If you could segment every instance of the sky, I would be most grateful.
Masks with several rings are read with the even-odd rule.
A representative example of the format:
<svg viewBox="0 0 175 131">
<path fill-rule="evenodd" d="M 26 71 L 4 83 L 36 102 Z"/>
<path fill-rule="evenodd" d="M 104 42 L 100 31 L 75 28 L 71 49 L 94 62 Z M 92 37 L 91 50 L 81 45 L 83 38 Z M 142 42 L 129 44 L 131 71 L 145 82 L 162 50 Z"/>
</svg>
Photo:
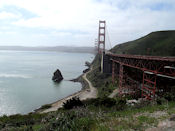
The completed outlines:
<svg viewBox="0 0 175 131">
<path fill-rule="evenodd" d="M 0 0 L 0 46 L 14 46 L 18 45 L 23 46 L 94 46 L 95 40 L 98 36 L 98 24 L 99 20 L 106 20 L 107 32 L 106 30 L 107 35 L 106 44 L 108 48 L 115 46 L 117 44 L 133 40 L 141 37 L 149 33 L 154 31 L 165 30 L 175 30 L 175 0 Z"/>
</svg>

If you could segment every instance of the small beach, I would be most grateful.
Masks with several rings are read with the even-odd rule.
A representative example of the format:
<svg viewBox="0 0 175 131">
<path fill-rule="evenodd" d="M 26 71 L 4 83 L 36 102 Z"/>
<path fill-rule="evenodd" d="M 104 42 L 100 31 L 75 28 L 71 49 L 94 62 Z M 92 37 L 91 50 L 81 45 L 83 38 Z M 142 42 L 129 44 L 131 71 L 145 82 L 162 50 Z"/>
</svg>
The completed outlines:
<svg viewBox="0 0 175 131">
<path fill-rule="evenodd" d="M 97 89 L 94 87 L 93 86 L 91 82 L 87 79 L 86 75 L 94 69 L 90 68 L 90 70 L 82 75 L 81 76 L 84 81 L 85 84 L 86 82 L 86 87 L 88 88 L 82 88 L 82 90 L 75 93 L 66 97 L 51 104 L 51 107 L 47 109 L 37 109 L 36 112 L 43 113 L 52 112 L 50 111 L 55 111 L 60 108 L 62 108 L 63 104 L 64 103 L 68 100 L 74 97 L 79 97 L 80 100 L 84 100 L 92 98 L 97 98 Z"/>
</svg>

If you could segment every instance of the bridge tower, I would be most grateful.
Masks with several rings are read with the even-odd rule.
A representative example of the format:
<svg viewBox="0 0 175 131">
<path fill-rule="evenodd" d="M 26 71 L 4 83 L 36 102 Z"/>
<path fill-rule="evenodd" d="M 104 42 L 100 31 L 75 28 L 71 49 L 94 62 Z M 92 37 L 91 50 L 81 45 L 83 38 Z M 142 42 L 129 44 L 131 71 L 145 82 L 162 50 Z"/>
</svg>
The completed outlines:
<svg viewBox="0 0 175 131">
<path fill-rule="evenodd" d="M 105 30 L 106 26 L 106 21 L 99 21 L 99 25 L 98 40 L 98 53 L 101 54 L 101 73 L 103 73 L 103 64 L 104 62 L 103 61 L 103 57 L 105 56 L 103 56 L 105 53 L 105 32 L 106 34 Z"/>
<path fill-rule="evenodd" d="M 99 26 L 98 39 L 98 51 L 99 55 L 101 52 L 103 54 L 105 51 L 105 33 L 106 25 L 106 21 L 99 21 Z M 101 46 L 102 44 L 102 48 L 101 50 Z"/>
</svg>

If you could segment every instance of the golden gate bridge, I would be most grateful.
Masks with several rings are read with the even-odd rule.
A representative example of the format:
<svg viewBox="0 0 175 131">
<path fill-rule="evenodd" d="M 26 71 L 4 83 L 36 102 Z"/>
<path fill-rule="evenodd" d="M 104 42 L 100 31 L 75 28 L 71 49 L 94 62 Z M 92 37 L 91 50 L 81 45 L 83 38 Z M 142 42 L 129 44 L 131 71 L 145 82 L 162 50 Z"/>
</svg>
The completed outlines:
<svg viewBox="0 0 175 131">
<path fill-rule="evenodd" d="M 175 80 L 175 57 L 167 57 L 153 56 L 139 55 L 119 54 L 115 54 L 105 49 L 106 33 L 106 21 L 99 21 L 99 28 L 98 32 L 97 49 L 99 55 L 100 53 L 101 57 L 101 72 L 104 73 L 112 74 L 112 81 L 114 85 L 115 83 L 116 78 L 118 75 L 119 83 L 119 95 L 128 94 L 134 94 L 139 90 L 141 91 L 141 95 L 142 97 L 150 100 L 154 99 L 156 94 L 156 90 L 160 89 L 156 86 L 159 81 L 158 77 L 166 78 Z M 126 72 L 125 68 L 130 68 L 138 70 L 142 73 L 136 74 L 142 79 L 142 82 L 140 83 L 127 75 L 127 70 Z"/>
</svg>

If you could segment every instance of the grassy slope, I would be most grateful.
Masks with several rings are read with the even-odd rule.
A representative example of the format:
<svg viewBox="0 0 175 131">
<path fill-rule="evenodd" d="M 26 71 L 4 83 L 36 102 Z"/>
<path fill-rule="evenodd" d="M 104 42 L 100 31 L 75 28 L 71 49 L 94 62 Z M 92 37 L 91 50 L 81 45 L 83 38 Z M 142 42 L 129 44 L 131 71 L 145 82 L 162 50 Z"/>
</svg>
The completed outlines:
<svg viewBox="0 0 175 131">
<path fill-rule="evenodd" d="M 112 52 L 119 54 L 127 54 L 144 55 L 162 56 L 175 56 L 175 31 L 159 31 L 157 32 L 153 32 L 139 39 L 132 41 L 117 45 L 112 49 Z"/>
<path fill-rule="evenodd" d="M 102 74 L 100 70 L 100 66 L 101 56 L 98 54 L 97 54 L 93 62 L 92 63 L 93 70 L 92 72 L 87 74 L 87 78 L 92 82 L 93 86 L 97 88 L 98 92 L 98 97 L 102 97 L 107 96 L 115 89 L 112 84 L 112 78 L 110 74 Z"/>
<path fill-rule="evenodd" d="M 55 131 L 59 129 L 61 131 L 70 130 L 81 131 L 103 131 L 114 130 L 118 131 L 127 130 L 136 130 L 140 131 L 153 126 L 156 126 L 159 122 L 168 118 L 175 113 L 174 102 L 164 103 L 160 105 L 151 103 L 143 103 L 142 105 L 138 105 L 134 107 L 132 106 L 123 105 L 118 102 L 111 107 L 108 107 L 100 105 L 94 105 L 94 101 L 87 101 L 84 103 L 90 103 L 83 106 L 67 110 L 63 109 L 59 109 L 58 111 L 40 115 L 41 114 L 20 115 L 16 115 L 8 117 L 4 116 L 0 118 L 0 130 L 3 131 Z"/>
</svg>

